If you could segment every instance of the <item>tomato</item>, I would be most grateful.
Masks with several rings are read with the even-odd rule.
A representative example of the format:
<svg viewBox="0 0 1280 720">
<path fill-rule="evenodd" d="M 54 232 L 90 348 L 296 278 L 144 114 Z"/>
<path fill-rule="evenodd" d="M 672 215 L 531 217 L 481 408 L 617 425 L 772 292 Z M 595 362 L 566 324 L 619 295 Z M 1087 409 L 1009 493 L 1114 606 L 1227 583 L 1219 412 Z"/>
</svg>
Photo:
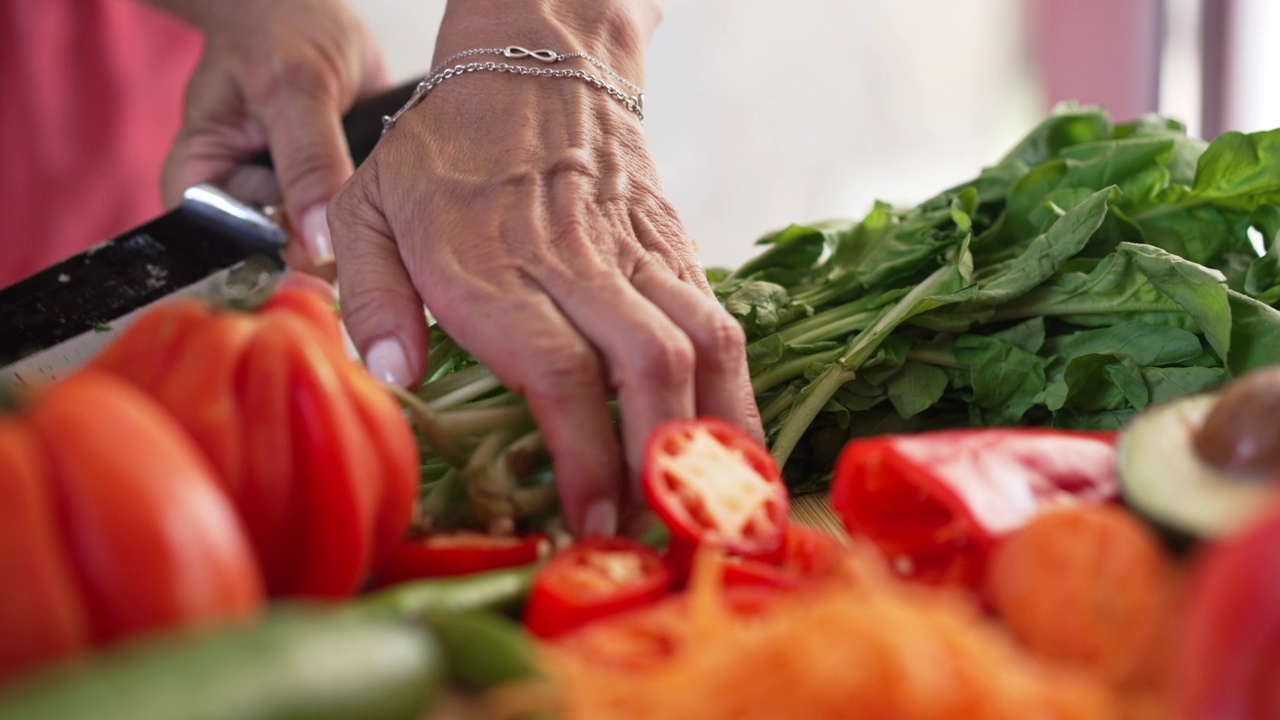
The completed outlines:
<svg viewBox="0 0 1280 720">
<path fill-rule="evenodd" d="M 789 495 L 776 464 L 764 446 L 733 425 L 714 418 L 671 421 L 655 429 L 647 442 L 642 471 L 644 494 L 651 507 L 670 529 L 673 544 L 706 544 L 746 556 L 764 555 L 780 547 L 788 524 Z"/>
<path fill-rule="evenodd" d="M 331 301 L 305 288 L 279 290 L 255 313 L 212 311 L 192 301 L 173 300 L 138 320 L 93 365 L 119 375 L 146 391 L 174 415 L 209 459 L 245 525 L 273 596 L 337 597 L 352 594 L 405 535 L 416 508 L 418 483 L 418 450 L 412 431 L 396 402 L 346 353 L 341 329 Z"/>
<path fill-rule="evenodd" d="M 377 581 L 380 586 L 421 578 L 454 576 L 525 565 L 535 562 L 550 550 L 550 538 L 538 533 L 518 537 L 496 536 L 470 531 L 454 531 L 434 534 L 418 539 L 405 541 L 390 552 L 387 560 L 377 569 Z"/>
<path fill-rule="evenodd" d="M 851 534 L 867 536 L 893 564 L 898 573 L 928 583 L 979 587 L 987 556 L 998 539 L 1029 522 L 1042 508 L 1067 504 L 1095 504 L 1113 500 L 1118 492 L 1114 468 L 1114 434 L 1019 428 L 956 430 L 855 440 L 846 445 L 837 461 L 830 501 Z"/>
<path fill-rule="evenodd" d="M 783 542 L 776 551 L 768 555 L 751 558 L 728 554 L 723 561 L 723 584 L 727 587 L 747 586 L 780 589 L 792 589 L 832 577 L 840 565 L 844 552 L 840 540 L 826 533 L 803 526 L 789 525 Z M 674 545 L 668 548 L 667 561 L 677 579 L 677 585 L 683 586 L 689 577 L 696 548 L 686 545 Z"/>
<path fill-rule="evenodd" d="M 1280 512 L 1261 523 L 1209 550 L 1197 569 L 1178 653 L 1178 674 L 1179 702 L 1186 720 L 1244 720 L 1280 718 Z"/>
<path fill-rule="evenodd" d="M 536 574 L 525 609 L 524 622 L 532 633 L 541 637 L 552 637 L 603 617 L 648 604 L 666 595 L 672 587 L 672 576 L 661 557 L 649 547 L 625 538 L 587 538 L 579 541 L 553 558 Z"/>
<path fill-rule="evenodd" d="M 262 602 L 261 581 L 243 530 L 208 461 L 172 418 L 150 398 L 113 376 L 90 368 L 46 390 L 21 417 L 0 421 L 0 477 L 4 477 L 0 514 L 0 576 L 7 587 L 22 591 L 0 593 L 0 674 L 29 667 L 87 648 L 166 628 L 246 619 L 257 612 Z"/>
</svg>

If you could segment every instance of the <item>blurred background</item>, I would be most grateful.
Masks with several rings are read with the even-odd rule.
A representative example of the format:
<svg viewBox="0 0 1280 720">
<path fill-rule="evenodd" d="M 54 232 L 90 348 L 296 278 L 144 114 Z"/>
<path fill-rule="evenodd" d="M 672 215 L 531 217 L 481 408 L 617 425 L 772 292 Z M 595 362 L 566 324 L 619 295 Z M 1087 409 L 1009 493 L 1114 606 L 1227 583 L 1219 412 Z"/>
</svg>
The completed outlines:
<svg viewBox="0 0 1280 720">
<path fill-rule="evenodd" d="M 1210 138 L 1229 128 L 1250 131 L 1280 127 L 1280 85 L 1269 81 L 1269 69 L 1280 67 L 1280 3 L 1275 0 L 964 0 L 669 0 L 665 20 L 651 48 L 646 83 L 646 132 L 667 188 L 708 265 L 736 265 L 752 255 L 755 238 L 787 223 L 863 215 L 876 199 L 911 205 L 989 165 L 1060 100 L 1104 104 L 1119 121 L 1156 110 L 1184 121 L 1192 133 Z M 444 0 L 351 0 L 382 40 L 394 77 L 405 81 L 427 72 Z"/>
</svg>

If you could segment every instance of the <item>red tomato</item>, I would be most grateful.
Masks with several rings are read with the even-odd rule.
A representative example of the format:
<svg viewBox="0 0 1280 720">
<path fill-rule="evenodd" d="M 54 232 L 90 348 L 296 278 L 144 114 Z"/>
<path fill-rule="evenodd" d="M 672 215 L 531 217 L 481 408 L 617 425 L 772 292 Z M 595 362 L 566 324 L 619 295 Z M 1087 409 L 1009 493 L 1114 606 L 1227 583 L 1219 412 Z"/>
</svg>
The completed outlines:
<svg viewBox="0 0 1280 720">
<path fill-rule="evenodd" d="M 0 675 L 68 655 L 95 644 L 110 643 L 149 631 L 247 618 L 256 613 L 262 602 L 261 580 L 241 526 L 206 458 L 163 408 L 130 385 L 104 372 L 88 369 L 48 389 L 22 417 L 0 421 L 0 570 L 5 586 L 21 590 L 0 592 Z"/>
<path fill-rule="evenodd" d="M 1025 428 L 958 430 L 891 436 L 852 441 L 842 450 L 833 479 L 831 502 L 851 534 L 868 536 L 901 574 L 928 583 L 980 586 L 987 554 L 998 539 L 1029 522 L 1042 508 L 1075 503 L 1085 504 L 1107 502 L 1117 497 L 1113 433 L 1078 432 Z"/>
<path fill-rule="evenodd" d="M 541 637 L 556 636 L 597 619 L 648 604 L 666 595 L 672 587 L 672 576 L 661 557 L 649 547 L 625 538 L 589 538 L 580 541 L 554 557 L 536 574 L 525 609 L 524 622 L 531 632 Z"/>
<path fill-rule="evenodd" d="M 803 526 L 790 525 L 787 529 L 784 541 L 774 553 L 753 558 L 729 555 L 723 559 L 723 584 L 727 587 L 747 586 L 782 589 L 790 589 L 829 578 L 839 566 L 843 551 L 840 541 L 826 533 Z M 678 586 L 683 586 L 688 580 L 696 548 L 682 544 L 674 544 L 668 548 L 667 561 L 675 576 Z"/>
<path fill-rule="evenodd" d="M 377 571 L 377 581 L 381 586 L 421 578 L 454 576 L 525 565 L 535 562 L 550 550 L 550 539 L 541 533 L 517 537 L 504 537 L 469 531 L 455 531 L 430 535 L 420 539 L 405 541 L 391 551 L 386 561 Z"/>
<path fill-rule="evenodd" d="M 346 353 L 333 303 L 302 287 L 280 290 L 254 314 L 210 311 L 191 301 L 172 301 L 140 319 L 93 363 L 123 377 L 158 399 L 181 423 L 212 462 L 247 529 L 272 594 L 329 597 L 348 595 L 360 587 L 369 573 L 405 536 L 417 503 L 418 451 L 411 429 L 396 402 Z"/>
<path fill-rule="evenodd" d="M 1183 716 L 1188 720 L 1259 720 L 1280 718 L 1280 513 L 1209 550 L 1196 575 L 1179 647 L 1177 688 Z"/>
<path fill-rule="evenodd" d="M 649 505 L 670 529 L 673 543 L 707 544 L 749 557 L 774 552 L 781 544 L 788 524 L 789 495 L 776 464 L 764 446 L 733 425 L 714 418 L 671 421 L 657 428 L 648 439 L 642 472 L 644 493 Z"/>
</svg>

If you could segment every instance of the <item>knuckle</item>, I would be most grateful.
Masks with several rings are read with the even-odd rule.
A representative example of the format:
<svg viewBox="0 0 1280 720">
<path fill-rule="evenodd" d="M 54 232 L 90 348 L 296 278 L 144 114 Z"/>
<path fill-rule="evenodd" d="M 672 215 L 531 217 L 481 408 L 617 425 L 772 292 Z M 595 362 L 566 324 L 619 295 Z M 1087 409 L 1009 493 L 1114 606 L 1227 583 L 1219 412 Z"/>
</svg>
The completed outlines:
<svg viewBox="0 0 1280 720">
<path fill-rule="evenodd" d="M 637 359 L 637 373 L 651 384 L 661 387 L 675 386 L 687 382 L 692 375 L 696 362 L 696 357 L 692 343 L 685 338 L 667 337 L 651 342 L 641 343 Z"/>
<path fill-rule="evenodd" d="M 546 395 L 560 395 L 573 392 L 582 385 L 600 382 L 601 372 L 599 360 L 593 351 L 584 344 L 572 343 L 558 343 L 540 352 L 541 362 L 534 377 L 539 378 L 539 387 L 534 392 Z"/>
<path fill-rule="evenodd" d="M 285 101 L 292 96 L 302 95 L 314 97 L 329 97 L 338 87 L 327 65 L 316 54 L 300 52 L 271 58 L 262 63 L 262 71 L 251 73 L 255 81 L 252 86 L 254 96 L 262 102 Z"/>
<path fill-rule="evenodd" d="M 701 344 L 703 348 L 706 362 L 717 368 L 731 367 L 745 357 L 746 339 L 745 333 L 740 324 L 725 312 L 717 311 L 707 320 L 701 331 Z"/>
</svg>

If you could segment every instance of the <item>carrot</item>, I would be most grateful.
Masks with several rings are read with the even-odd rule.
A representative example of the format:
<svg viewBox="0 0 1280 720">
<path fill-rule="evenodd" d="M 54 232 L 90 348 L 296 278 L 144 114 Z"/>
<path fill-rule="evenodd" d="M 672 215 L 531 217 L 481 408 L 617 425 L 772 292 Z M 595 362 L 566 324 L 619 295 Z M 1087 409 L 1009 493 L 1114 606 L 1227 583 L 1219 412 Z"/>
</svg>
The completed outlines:
<svg viewBox="0 0 1280 720">
<path fill-rule="evenodd" d="M 1125 509 L 1114 506 L 1082 506 L 1048 511 L 1006 539 L 993 553 L 986 580 L 989 601 L 1019 641 L 1039 657 L 1072 665 L 1095 673 L 1115 689 L 1163 687 L 1168 681 L 1179 580 L 1173 564 L 1149 529 Z"/>
<path fill-rule="evenodd" d="M 570 720 L 650 718 L 658 720 L 778 720 L 971 718 L 977 720 L 1021 718 L 1115 720 L 1117 712 L 1105 687 L 1066 670 L 1042 668 L 964 599 L 930 589 L 908 587 L 877 568 L 858 566 L 845 578 L 787 595 L 778 595 L 769 603 L 742 608 L 720 584 L 717 561 L 699 561 L 688 595 L 594 624 L 544 649 L 546 667 L 560 689 L 561 717 Z M 637 627 L 662 629 L 662 662 L 602 662 L 597 650 L 611 645 L 608 636 L 628 638 Z"/>
</svg>

